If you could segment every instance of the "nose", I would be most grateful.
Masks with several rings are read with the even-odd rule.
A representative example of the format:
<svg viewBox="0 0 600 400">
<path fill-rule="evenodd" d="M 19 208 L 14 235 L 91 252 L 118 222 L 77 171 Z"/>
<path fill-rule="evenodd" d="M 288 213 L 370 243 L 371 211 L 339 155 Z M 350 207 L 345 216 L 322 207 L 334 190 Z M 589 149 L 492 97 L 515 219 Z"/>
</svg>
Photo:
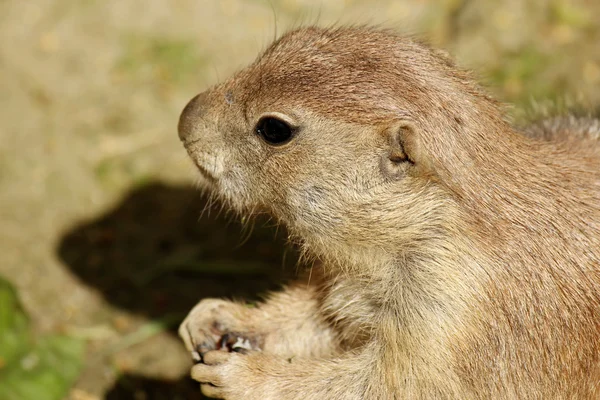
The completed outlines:
<svg viewBox="0 0 600 400">
<path fill-rule="evenodd" d="M 199 134 L 201 128 L 203 116 L 206 110 L 207 91 L 199 94 L 190 100 L 183 110 L 180 116 L 178 126 L 178 134 L 181 141 L 187 141 L 196 139 Z"/>
</svg>

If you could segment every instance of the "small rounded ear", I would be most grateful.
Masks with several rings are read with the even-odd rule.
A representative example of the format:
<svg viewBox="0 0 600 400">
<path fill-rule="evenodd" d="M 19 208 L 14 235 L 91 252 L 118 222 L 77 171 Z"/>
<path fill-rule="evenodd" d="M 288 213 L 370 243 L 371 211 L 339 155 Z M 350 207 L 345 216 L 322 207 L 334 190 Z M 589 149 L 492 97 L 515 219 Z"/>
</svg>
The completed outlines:
<svg viewBox="0 0 600 400">
<path fill-rule="evenodd" d="M 384 131 L 385 136 L 388 144 L 387 151 L 383 157 L 382 162 L 382 167 L 384 174 L 394 179 L 402 177 L 410 166 L 418 165 L 422 161 L 420 158 L 416 126 L 412 121 L 404 120 L 398 120 L 389 125 Z"/>
</svg>

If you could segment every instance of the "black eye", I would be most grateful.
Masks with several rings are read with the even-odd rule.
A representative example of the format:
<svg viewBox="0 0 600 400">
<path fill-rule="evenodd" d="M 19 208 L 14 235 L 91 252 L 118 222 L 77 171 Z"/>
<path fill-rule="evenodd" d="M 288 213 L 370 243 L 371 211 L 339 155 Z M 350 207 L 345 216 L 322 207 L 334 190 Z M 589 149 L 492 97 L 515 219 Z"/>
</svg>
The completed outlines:
<svg viewBox="0 0 600 400">
<path fill-rule="evenodd" d="M 273 117 L 265 117 L 258 121 L 256 128 L 256 132 L 268 143 L 274 145 L 282 144 L 290 140 L 294 133 L 294 129 L 285 122 Z"/>
</svg>

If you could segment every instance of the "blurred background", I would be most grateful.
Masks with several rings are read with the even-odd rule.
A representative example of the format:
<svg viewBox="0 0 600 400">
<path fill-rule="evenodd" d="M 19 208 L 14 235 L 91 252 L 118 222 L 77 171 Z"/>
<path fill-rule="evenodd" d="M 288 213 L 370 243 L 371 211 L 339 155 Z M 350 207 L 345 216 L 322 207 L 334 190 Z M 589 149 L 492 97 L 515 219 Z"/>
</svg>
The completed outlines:
<svg viewBox="0 0 600 400">
<path fill-rule="evenodd" d="M 419 35 L 454 55 L 462 66 L 472 69 L 494 95 L 513 106 L 507 108 L 515 120 L 561 104 L 600 105 L 600 3 L 596 0 L 413 0 L 391 1 L 334 0 L 311 1 L 295 0 L 153 0 L 111 1 L 89 0 L 0 1 L 0 328 L 0 399 L 137 399 L 184 399 L 200 397 L 197 386 L 187 378 L 191 362 L 175 333 L 177 325 L 200 297 L 225 296 L 252 299 L 295 273 L 295 254 L 284 246 L 285 234 L 260 221 L 246 226 L 211 207 L 195 187 L 196 174 L 175 133 L 179 114 L 189 98 L 245 65 L 279 33 L 301 24 L 372 23 Z"/>
</svg>

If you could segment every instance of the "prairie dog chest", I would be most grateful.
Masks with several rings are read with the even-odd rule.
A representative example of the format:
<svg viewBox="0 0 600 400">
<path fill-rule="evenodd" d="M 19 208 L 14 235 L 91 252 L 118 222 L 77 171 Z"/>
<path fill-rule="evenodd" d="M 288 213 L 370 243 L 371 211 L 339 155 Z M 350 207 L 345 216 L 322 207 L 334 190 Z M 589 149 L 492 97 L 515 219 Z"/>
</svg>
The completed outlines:
<svg viewBox="0 0 600 400">
<path fill-rule="evenodd" d="M 344 278 L 335 278 L 325 283 L 322 295 L 321 307 L 324 315 L 332 321 L 333 325 L 342 327 L 344 332 L 350 332 L 354 337 L 348 338 L 355 346 L 367 339 L 374 326 L 376 319 L 375 317 L 380 310 L 376 296 L 370 288 L 365 282 L 346 277 Z"/>
</svg>

